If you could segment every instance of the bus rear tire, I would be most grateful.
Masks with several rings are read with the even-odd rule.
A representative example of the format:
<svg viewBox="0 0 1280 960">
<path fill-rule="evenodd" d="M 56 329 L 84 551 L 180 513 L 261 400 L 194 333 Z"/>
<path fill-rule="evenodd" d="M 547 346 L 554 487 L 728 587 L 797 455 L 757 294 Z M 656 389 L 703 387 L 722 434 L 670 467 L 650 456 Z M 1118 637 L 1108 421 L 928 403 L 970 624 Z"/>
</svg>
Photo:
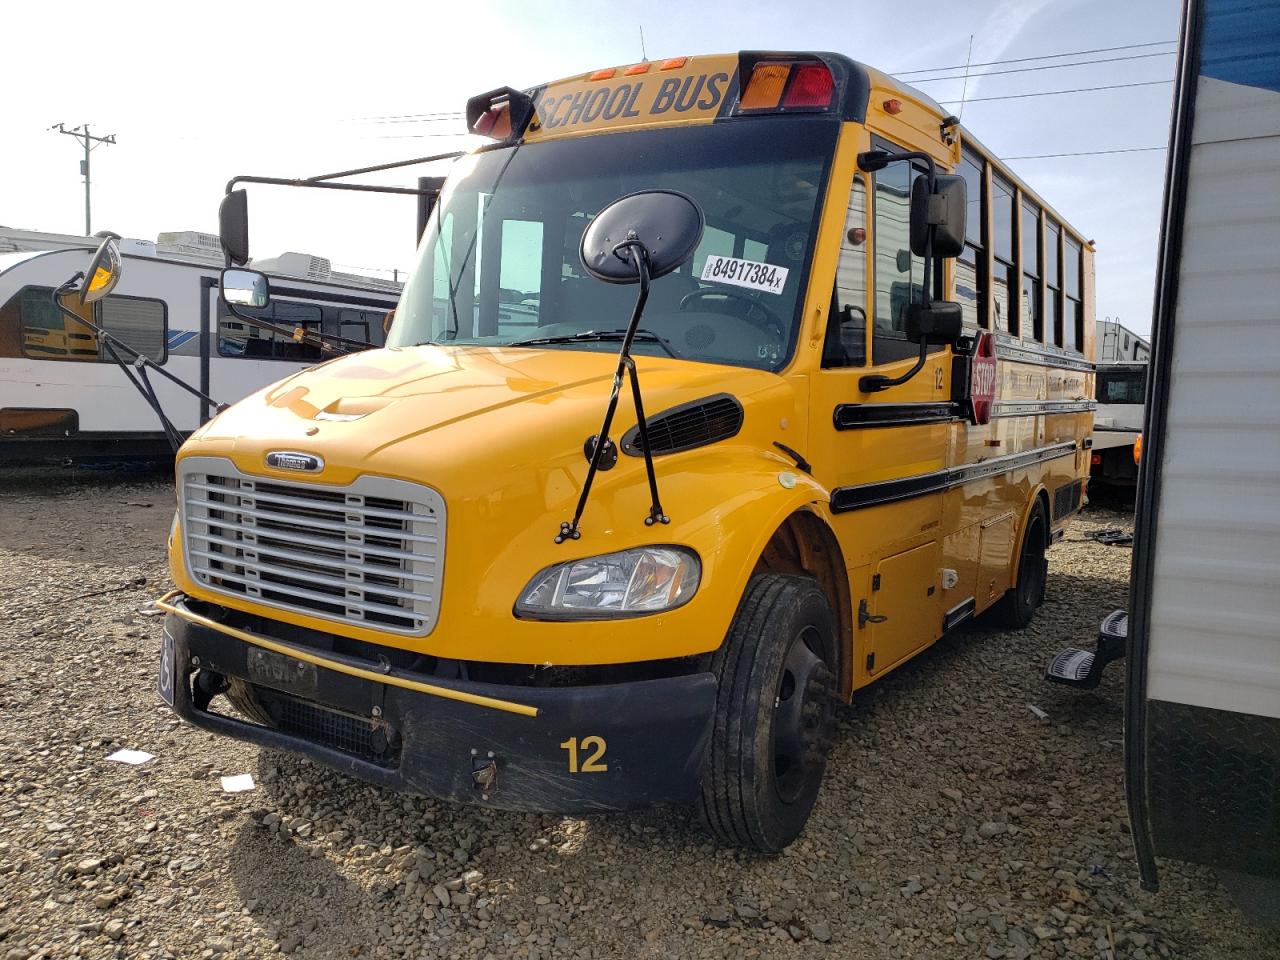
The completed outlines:
<svg viewBox="0 0 1280 960">
<path fill-rule="evenodd" d="M 994 617 L 999 624 L 1009 629 L 1022 629 L 1030 623 L 1044 598 L 1047 579 L 1047 558 L 1048 526 L 1043 504 L 1037 501 L 1031 512 L 1024 532 L 1020 551 L 1017 581 L 993 608 Z"/>
<path fill-rule="evenodd" d="M 701 814 L 708 831 L 724 844 L 770 853 L 782 851 L 800 834 L 813 808 L 822 780 L 831 739 L 836 693 L 836 621 L 825 593 L 815 580 L 806 576 L 768 574 L 755 577 L 749 583 L 724 643 L 713 657 L 712 669 L 720 679 L 712 732 L 703 768 Z"/>
</svg>

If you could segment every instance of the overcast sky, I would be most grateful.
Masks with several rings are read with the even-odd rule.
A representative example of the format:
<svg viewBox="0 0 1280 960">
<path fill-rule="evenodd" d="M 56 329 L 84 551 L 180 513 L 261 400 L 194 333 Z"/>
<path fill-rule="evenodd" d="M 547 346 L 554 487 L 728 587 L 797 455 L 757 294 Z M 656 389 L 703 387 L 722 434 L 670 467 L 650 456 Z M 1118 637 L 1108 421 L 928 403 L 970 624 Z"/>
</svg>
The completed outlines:
<svg viewBox="0 0 1280 960">
<path fill-rule="evenodd" d="M 1177 0 L 952 0 L 946 3 L 782 2 L 597 4 L 518 2 L 307 4 L 222 2 L 202 4 L 53 2 L 12 4 L 6 10 L 5 95 L 0 100 L 0 225 L 79 234 L 83 227 L 83 194 L 77 141 L 46 129 L 59 122 L 117 136 L 118 144 L 93 151 L 93 227 L 151 240 L 164 230 L 216 230 L 216 208 L 227 180 L 237 173 L 297 177 L 449 150 L 460 143 L 461 119 L 404 116 L 461 111 L 469 95 L 500 86 L 520 87 L 641 58 L 640 26 L 649 58 L 750 49 L 832 49 L 893 73 L 965 64 L 972 33 L 974 63 L 1170 40 L 1178 33 Z M 1000 157 L 1161 146 L 1167 140 L 1171 84 L 986 102 L 979 98 L 1172 78 L 1173 56 L 1150 58 L 969 79 L 963 123 Z M 1164 153 L 1154 152 L 1010 161 L 1014 170 L 1098 246 L 1098 317 L 1117 317 L 1139 332 L 1149 328 Z M 337 266 L 408 268 L 413 258 L 414 200 L 253 187 L 250 193 L 253 255 L 270 256 L 288 249 L 326 256 Z M 939 101 L 960 97 L 961 79 L 918 84 Z M 1170 50 L 1168 46 L 1092 55 L 1096 59 Z M 380 181 L 410 184 L 417 170 Z"/>
</svg>

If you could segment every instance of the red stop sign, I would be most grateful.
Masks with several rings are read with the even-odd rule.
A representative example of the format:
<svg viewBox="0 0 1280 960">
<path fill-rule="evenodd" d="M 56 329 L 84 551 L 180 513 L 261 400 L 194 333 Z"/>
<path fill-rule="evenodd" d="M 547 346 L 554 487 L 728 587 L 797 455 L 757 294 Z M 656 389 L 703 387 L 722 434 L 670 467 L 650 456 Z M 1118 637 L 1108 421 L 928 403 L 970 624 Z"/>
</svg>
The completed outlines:
<svg viewBox="0 0 1280 960">
<path fill-rule="evenodd" d="M 990 422 L 996 389 L 997 369 L 994 335 L 988 332 L 980 334 L 973 353 L 970 358 L 970 368 L 968 406 L 968 416 L 972 424 L 986 424 Z"/>
</svg>

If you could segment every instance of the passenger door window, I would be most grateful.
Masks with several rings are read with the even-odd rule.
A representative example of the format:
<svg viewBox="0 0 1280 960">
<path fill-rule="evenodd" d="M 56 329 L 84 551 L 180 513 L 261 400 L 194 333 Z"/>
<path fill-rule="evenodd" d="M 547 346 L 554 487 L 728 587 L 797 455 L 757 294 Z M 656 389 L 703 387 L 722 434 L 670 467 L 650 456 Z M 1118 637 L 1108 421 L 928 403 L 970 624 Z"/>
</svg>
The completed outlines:
<svg viewBox="0 0 1280 960">
<path fill-rule="evenodd" d="M 867 187 L 862 175 L 856 175 L 853 180 L 836 271 L 835 287 L 823 356 L 823 365 L 827 367 L 862 366 L 866 361 L 867 258 L 869 247 L 867 243 Z"/>
</svg>

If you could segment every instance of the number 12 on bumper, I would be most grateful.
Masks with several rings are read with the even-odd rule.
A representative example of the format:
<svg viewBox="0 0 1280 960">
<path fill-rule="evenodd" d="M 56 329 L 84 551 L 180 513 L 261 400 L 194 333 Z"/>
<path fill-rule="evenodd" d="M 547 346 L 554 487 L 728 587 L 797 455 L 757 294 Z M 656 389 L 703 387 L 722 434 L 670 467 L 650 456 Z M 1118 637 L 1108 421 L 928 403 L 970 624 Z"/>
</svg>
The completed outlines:
<svg viewBox="0 0 1280 960">
<path fill-rule="evenodd" d="M 608 766 L 602 761 L 606 751 L 606 741 L 602 737 L 593 735 L 582 738 L 580 742 L 575 736 L 559 744 L 560 748 L 568 751 L 568 770 L 570 774 L 607 772 Z M 580 750 L 582 755 L 580 762 Z"/>
</svg>

